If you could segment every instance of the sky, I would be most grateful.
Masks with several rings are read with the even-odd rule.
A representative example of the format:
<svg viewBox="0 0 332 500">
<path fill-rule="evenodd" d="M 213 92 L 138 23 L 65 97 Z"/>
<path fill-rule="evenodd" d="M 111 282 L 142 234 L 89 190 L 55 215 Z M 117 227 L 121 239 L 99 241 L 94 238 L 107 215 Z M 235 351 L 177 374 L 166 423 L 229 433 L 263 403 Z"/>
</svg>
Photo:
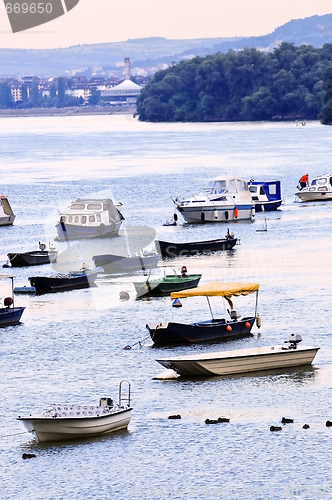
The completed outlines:
<svg viewBox="0 0 332 500">
<path fill-rule="evenodd" d="M 264 0 L 114 0 L 81 0 L 74 8 L 60 17 L 40 26 L 16 33 L 12 33 L 4 3 L 0 2 L 0 48 L 30 48 L 35 49 L 65 47 L 75 45 L 124 41 L 130 38 L 142 38 L 154 36 L 176 39 L 247 36 L 265 35 L 291 20 L 332 13 L 332 0 L 279 0 L 274 1 Z"/>
</svg>

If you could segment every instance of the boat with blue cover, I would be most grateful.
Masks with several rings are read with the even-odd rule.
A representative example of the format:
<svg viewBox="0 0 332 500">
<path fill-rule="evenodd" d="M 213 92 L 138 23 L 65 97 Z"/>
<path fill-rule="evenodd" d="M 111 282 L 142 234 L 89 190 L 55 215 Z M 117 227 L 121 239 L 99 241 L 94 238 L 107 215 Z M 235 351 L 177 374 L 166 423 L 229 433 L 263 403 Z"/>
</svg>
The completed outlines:
<svg viewBox="0 0 332 500">
<path fill-rule="evenodd" d="M 262 181 L 256 181 L 251 179 L 248 184 L 251 195 L 255 205 L 255 212 L 268 211 L 273 211 L 278 209 L 283 202 L 281 194 L 281 184 L 280 180 Z"/>
</svg>

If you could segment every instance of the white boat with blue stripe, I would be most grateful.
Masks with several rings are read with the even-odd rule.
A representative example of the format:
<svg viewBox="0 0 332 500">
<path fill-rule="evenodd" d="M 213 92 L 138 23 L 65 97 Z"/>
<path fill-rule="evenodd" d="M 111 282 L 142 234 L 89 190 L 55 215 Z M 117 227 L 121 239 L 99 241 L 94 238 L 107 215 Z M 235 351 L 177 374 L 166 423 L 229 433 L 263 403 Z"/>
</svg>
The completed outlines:
<svg viewBox="0 0 332 500">
<path fill-rule="evenodd" d="M 247 181 L 235 176 L 225 176 L 212 179 L 208 183 L 198 195 L 185 199 L 174 198 L 173 201 L 177 209 L 183 217 L 189 223 L 220 222 L 225 222 L 241 220 L 251 220 L 255 214 L 255 205 L 248 187 Z"/>
</svg>

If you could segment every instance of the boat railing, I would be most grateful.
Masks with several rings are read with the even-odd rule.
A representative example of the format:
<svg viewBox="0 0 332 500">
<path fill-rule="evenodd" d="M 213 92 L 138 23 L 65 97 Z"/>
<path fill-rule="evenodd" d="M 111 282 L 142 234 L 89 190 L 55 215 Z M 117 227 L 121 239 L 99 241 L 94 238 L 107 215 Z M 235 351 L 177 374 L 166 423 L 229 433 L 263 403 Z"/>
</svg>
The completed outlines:
<svg viewBox="0 0 332 500">
<path fill-rule="evenodd" d="M 124 406 L 130 407 L 131 403 L 131 386 L 128 380 L 122 380 L 119 385 L 119 392 L 118 403 L 119 407 L 126 407 Z"/>
</svg>

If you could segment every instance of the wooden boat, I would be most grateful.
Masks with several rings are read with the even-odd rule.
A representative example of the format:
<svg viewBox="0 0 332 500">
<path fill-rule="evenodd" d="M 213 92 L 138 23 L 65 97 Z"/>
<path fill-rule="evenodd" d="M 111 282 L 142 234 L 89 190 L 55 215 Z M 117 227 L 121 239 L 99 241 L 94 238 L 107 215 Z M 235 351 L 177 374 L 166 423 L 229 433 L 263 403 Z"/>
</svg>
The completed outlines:
<svg viewBox="0 0 332 500">
<path fill-rule="evenodd" d="M 180 243 L 161 240 L 155 240 L 156 250 L 161 253 L 162 257 L 167 258 L 189 256 L 218 251 L 230 250 L 237 244 L 237 238 L 234 238 L 234 233 L 228 232 L 225 238 L 215 239 L 202 241 L 184 242 Z"/>
<path fill-rule="evenodd" d="M 99 269 L 95 270 L 84 270 L 77 272 L 73 272 L 65 274 L 60 274 L 53 276 L 37 276 L 29 277 L 30 285 L 35 288 L 37 294 L 38 293 L 59 292 L 85 288 L 93 286 L 100 271 Z"/>
<path fill-rule="evenodd" d="M 97 255 L 92 257 L 92 261 L 93 261 L 96 267 L 102 267 L 105 273 L 110 274 L 128 273 L 138 271 L 140 270 L 145 271 L 157 267 L 161 254 L 133 255 L 127 257 L 119 255 L 113 254 L 105 254 L 103 255 Z"/>
<path fill-rule="evenodd" d="M 296 195 L 300 200 L 304 202 L 313 201 L 321 201 L 332 200 L 332 174 L 325 174 L 313 178 L 309 186 L 299 190 Z"/>
<path fill-rule="evenodd" d="M 248 184 L 249 190 L 251 194 L 253 200 L 255 204 L 255 212 L 266 211 L 273 211 L 278 209 L 282 203 L 281 190 L 281 184 L 279 180 L 265 181 L 255 181 L 251 179 Z"/>
<path fill-rule="evenodd" d="M 122 204 L 114 204 L 112 200 L 108 198 L 102 199 L 96 199 L 92 198 L 84 199 L 79 198 L 71 202 L 67 211 L 61 213 L 59 222 L 56 226 L 58 235 L 56 239 L 61 241 L 68 240 L 113 236 L 117 234 L 124 218 L 119 209 Z"/>
<path fill-rule="evenodd" d="M 7 275 L 0 275 L 0 279 L 11 279 L 11 296 L 5 297 L 4 300 L 4 307 L 0 307 L 0 327 L 19 324 L 23 313 L 26 307 L 15 307 L 14 303 L 13 286 L 13 276 Z"/>
<path fill-rule="evenodd" d="M 255 211 L 255 206 L 248 188 L 248 182 L 235 176 L 221 176 L 210 180 L 200 193 L 187 199 L 181 199 L 177 198 L 173 199 L 176 208 L 188 223 L 221 222 L 225 222 L 239 220 L 250 220 L 254 217 Z"/>
<path fill-rule="evenodd" d="M 12 209 L 8 199 L 6 195 L 0 195 L 0 226 L 14 225 L 13 224 L 16 216 L 15 215 Z"/>
<path fill-rule="evenodd" d="M 188 274 L 183 273 L 179 274 L 167 275 L 161 278 L 149 279 L 145 281 L 139 282 L 134 282 L 135 289 L 138 297 L 155 296 L 169 295 L 172 292 L 193 288 L 197 286 L 201 278 L 202 274 Z"/>
<path fill-rule="evenodd" d="M 168 369 L 174 370 L 177 374 L 189 377 L 223 375 L 243 374 L 260 371 L 294 367 L 307 365 L 311 364 L 319 349 L 318 347 L 299 346 L 296 344 L 302 340 L 300 336 L 292 334 L 289 340 L 289 347 L 282 345 L 257 347 L 251 348 L 192 355 L 156 360 L 160 364 Z"/>
<path fill-rule="evenodd" d="M 39 442 L 44 442 L 73 439 L 78 438 L 86 438 L 103 435 L 112 432 L 127 428 L 131 420 L 132 410 L 130 398 L 130 385 L 128 382 L 128 393 L 125 395 L 121 393 L 122 384 L 127 381 L 121 381 L 119 391 L 119 401 L 115 405 L 110 397 L 105 397 L 101 398 L 98 405 L 57 404 L 53 404 L 49 409 L 40 414 L 25 416 L 20 416 L 16 419 L 21 421 L 27 430 L 36 434 Z"/>
<path fill-rule="evenodd" d="M 32 251 L 20 253 L 21 252 L 12 252 L 7 254 L 8 259 L 11 267 L 19 267 L 41 265 L 56 262 L 58 253 L 59 252 L 53 249 L 47 250 L 45 245 L 39 242 L 39 250 Z"/>
<path fill-rule="evenodd" d="M 146 325 L 152 340 L 156 344 L 160 344 L 164 345 L 190 343 L 205 342 L 214 342 L 250 336 L 252 328 L 256 318 L 258 328 L 260 325 L 260 318 L 257 312 L 257 305 L 259 285 L 256 283 L 232 283 L 213 281 L 191 289 L 171 293 L 171 300 L 189 297 L 199 297 L 204 296 L 207 298 L 211 314 L 212 312 L 209 297 L 216 296 L 223 297 L 230 308 L 229 312 L 229 319 L 212 317 L 210 320 L 190 323 L 186 324 L 172 321 Z M 247 317 L 241 317 L 240 313 L 234 309 L 232 298 L 234 296 L 250 294 L 256 292 L 256 298 L 255 315 Z"/>
</svg>

